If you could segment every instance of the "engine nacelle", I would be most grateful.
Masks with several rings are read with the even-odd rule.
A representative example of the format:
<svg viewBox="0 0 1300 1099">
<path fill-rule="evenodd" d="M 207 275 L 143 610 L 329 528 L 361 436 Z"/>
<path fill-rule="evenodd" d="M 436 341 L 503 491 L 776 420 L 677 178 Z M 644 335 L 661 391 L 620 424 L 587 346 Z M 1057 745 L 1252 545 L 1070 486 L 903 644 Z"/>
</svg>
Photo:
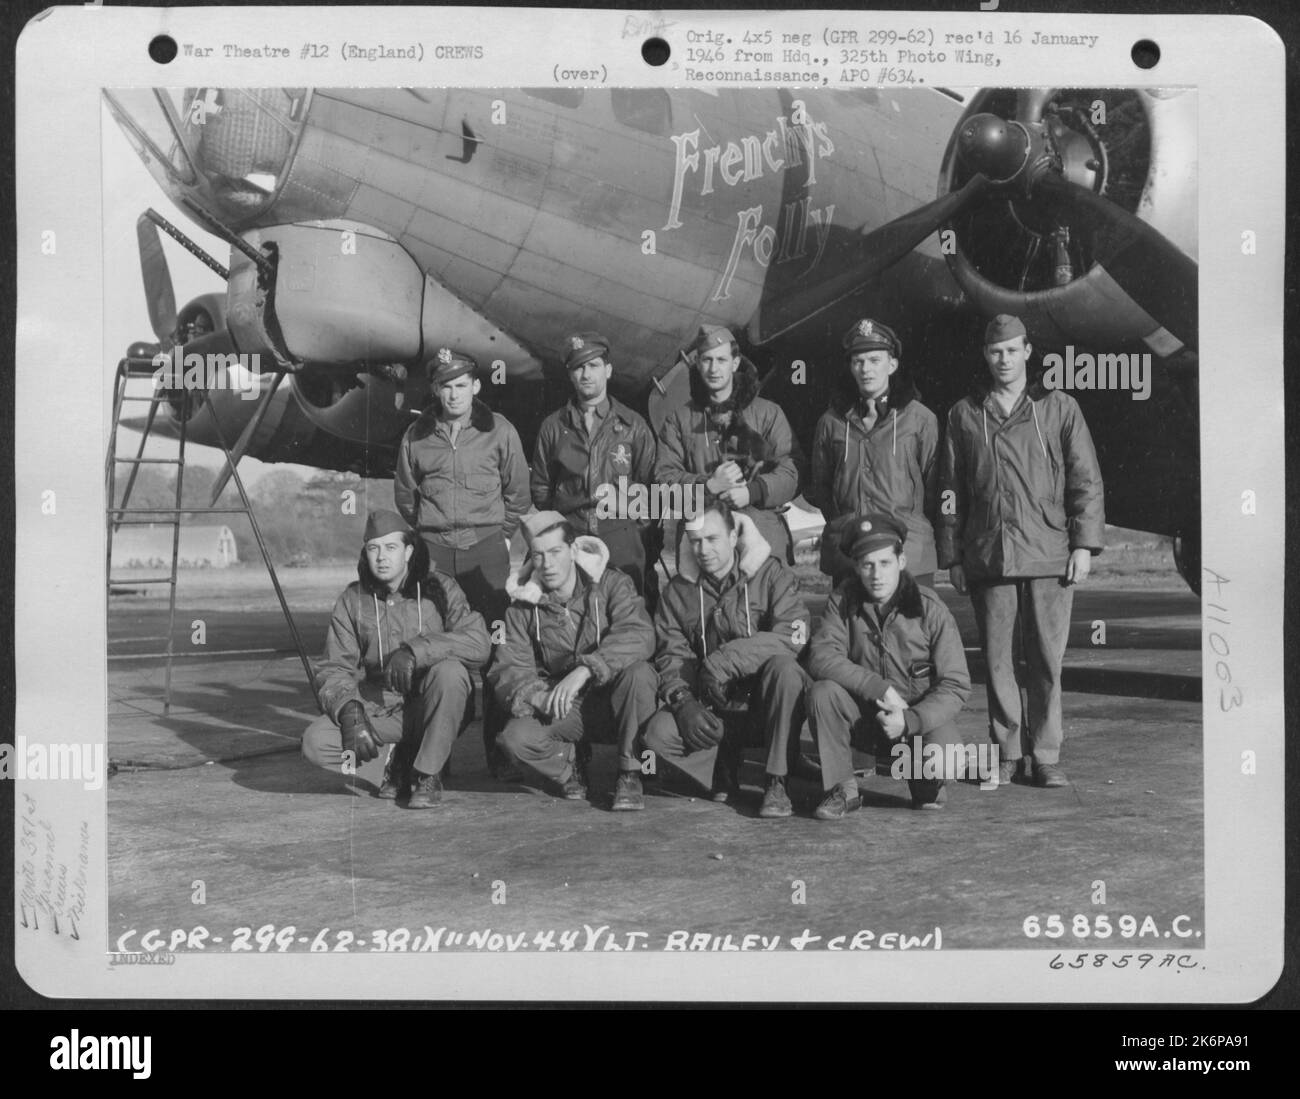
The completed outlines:
<svg viewBox="0 0 1300 1099">
<path fill-rule="evenodd" d="M 1043 91 L 1019 94 L 1013 106 L 1008 92 L 985 92 L 972 98 L 963 119 L 989 112 L 1024 115 L 1030 125 L 1046 121 L 1060 152 L 1066 177 L 1103 195 L 1152 225 L 1190 257 L 1196 255 L 1196 95 L 1185 90 L 1144 90 L 1098 93 Z M 1159 356 L 1174 355 L 1183 345 L 1126 293 L 1102 266 L 1091 264 L 1088 240 L 1055 239 L 1052 225 L 1041 221 L 1030 203 L 1010 194 L 954 221 L 956 251 L 945 250 L 952 274 L 976 308 L 986 316 L 1008 312 L 1022 317 L 1035 344 L 1061 346 L 1087 331 L 1091 344 L 1116 346 L 1142 339 Z M 967 179 L 958 151 L 961 123 L 944 159 L 941 187 L 954 190 Z M 1108 136 L 1123 132 L 1127 139 L 1108 149 Z M 1091 125 L 1098 109 L 1107 121 Z"/>
<path fill-rule="evenodd" d="M 240 249 L 232 253 L 228 298 L 228 318 L 233 337 L 242 350 L 257 351 L 293 371 L 307 365 L 325 366 L 416 361 L 421 351 L 421 311 L 424 277 L 414 259 L 393 239 L 365 227 L 342 221 L 323 225 L 287 225 L 248 231 L 244 240 L 269 258 L 275 269 L 270 277 Z"/>
<path fill-rule="evenodd" d="M 291 371 L 294 413 L 344 444 L 366 447 L 394 447 L 412 418 L 430 399 L 426 361 L 445 345 L 479 361 L 481 382 L 503 398 L 505 386 L 525 389 L 542 378 L 542 364 L 523 346 L 428 274 L 397 240 L 377 230 L 349 221 L 273 226 L 248 232 L 243 238 L 271 261 L 269 273 L 239 249 L 232 254 L 228 315 L 231 333 L 240 351 L 260 353 L 265 368 Z"/>
</svg>

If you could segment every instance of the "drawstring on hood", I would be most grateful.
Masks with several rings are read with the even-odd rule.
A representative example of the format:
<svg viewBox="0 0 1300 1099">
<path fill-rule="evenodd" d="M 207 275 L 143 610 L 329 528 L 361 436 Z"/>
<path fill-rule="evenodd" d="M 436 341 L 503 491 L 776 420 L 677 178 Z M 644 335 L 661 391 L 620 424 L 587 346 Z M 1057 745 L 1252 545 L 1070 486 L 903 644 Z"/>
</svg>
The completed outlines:
<svg viewBox="0 0 1300 1099">
<path fill-rule="evenodd" d="M 1042 453 L 1045 458 L 1049 457 L 1048 450 L 1038 421 L 1036 405 L 1038 400 L 1047 396 L 1052 391 L 1043 386 L 1041 374 L 1027 377 L 1023 395 L 1029 402 Z M 986 401 L 991 397 L 993 388 L 991 379 L 987 372 L 981 371 L 973 380 L 969 393 L 970 399 L 981 407 L 982 427 L 986 448 L 989 444 Z"/>
<path fill-rule="evenodd" d="M 754 635 L 748 583 L 772 554 L 770 545 L 749 516 L 738 512 L 732 514 L 737 533 L 736 565 L 741 576 L 744 601 L 747 638 Z M 708 651 L 703 576 L 689 539 L 684 537 L 679 548 L 679 575 L 696 585 L 699 604 L 700 627 L 704 658 L 708 656 Z"/>
<path fill-rule="evenodd" d="M 604 542 L 596 536 L 582 535 L 575 538 L 573 545 L 575 565 L 588 579 L 586 598 L 588 610 L 595 624 L 597 646 L 603 635 L 603 628 L 599 594 L 596 585 L 604 573 L 609 562 L 609 552 Z M 539 645 L 542 641 L 540 623 L 540 606 L 546 594 L 540 583 L 532 578 L 533 568 L 531 558 L 526 558 L 517 573 L 512 573 L 507 580 L 506 589 L 511 599 L 531 604 L 535 638 Z"/>
<path fill-rule="evenodd" d="M 707 632 L 704 626 L 706 615 L 704 604 L 703 583 L 697 583 L 697 590 L 699 601 L 699 611 L 701 627 L 702 657 L 707 658 L 708 652 Z M 752 637 L 753 633 L 748 584 L 748 579 L 744 578 L 743 587 L 746 622 L 746 637 Z"/>
<path fill-rule="evenodd" d="M 1039 424 L 1036 412 L 1036 403 L 1031 400 L 1030 402 L 1035 428 L 1044 458 L 1047 458 L 1047 450 Z"/>
<path fill-rule="evenodd" d="M 1041 451 L 1045 459 L 1048 458 L 1048 452 L 1040 425 L 1037 417 L 1036 402 L 1033 395 L 1026 391 L 1025 395 L 1029 402 L 1033 421 Z M 982 419 L 983 431 L 986 447 L 990 446 L 987 423 L 987 407 L 982 400 L 980 404 Z"/>
</svg>

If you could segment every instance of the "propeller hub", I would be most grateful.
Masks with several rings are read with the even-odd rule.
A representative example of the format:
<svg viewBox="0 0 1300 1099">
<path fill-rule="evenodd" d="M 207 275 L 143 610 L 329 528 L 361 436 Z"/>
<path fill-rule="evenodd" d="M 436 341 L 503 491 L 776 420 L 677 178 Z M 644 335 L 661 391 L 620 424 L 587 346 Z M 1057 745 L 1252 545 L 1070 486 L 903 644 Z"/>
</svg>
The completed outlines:
<svg viewBox="0 0 1300 1099">
<path fill-rule="evenodd" d="M 1029 135 L 1023 126 L 990 113 L 982 113 L 970 117 L 961 126 L 957 136 L 959 157 L 971 170 L 981 173 L 994 183 L 1008 183 L 1016 178 L 1028 162 L 1031 143 Z"/>
</svg>

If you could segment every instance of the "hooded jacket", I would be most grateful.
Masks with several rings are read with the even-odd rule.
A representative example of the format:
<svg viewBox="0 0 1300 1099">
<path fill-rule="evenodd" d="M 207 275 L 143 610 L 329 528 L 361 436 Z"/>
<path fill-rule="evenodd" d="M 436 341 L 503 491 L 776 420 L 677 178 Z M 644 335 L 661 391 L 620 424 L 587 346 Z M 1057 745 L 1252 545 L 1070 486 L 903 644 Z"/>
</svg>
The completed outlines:
<svg viewBox="0 0 1300 1099">
<path fill-rule="evenodd" d="M 938 549 L 940 566 L 963 565 L 969 581 L 980 582 L 1009 577 L 1045 577 L 1065 574 L 1071 550 L 1085 548 L 1097 554 L 1103 549 L 1104 499 L 1101 474 L 1089 429 L 1075 398 L 1058 390 L 1047 390 L 1037 381 L 1029 384 L 1008 417 L 1003 420 L 986 383 L 950 408 L 941 466 L 941 494 L 952 490 L 952 510 L 942 506 L 938 519 Z"/>
<path fill-rule="evenodd" d="M 417 675 L 443 659 L 454 658 L 471 668 L 483 664 L 491 653 L 490 639 L 481 614 L 470 609 L 465 594 L 453 578 L 431 569 L 421 580 L 410 576 L 397 593 L 366 576 L 348 585 L 334 604 L 323 661 L 318 665 L 314 679 L 321 705 L 335 722 L 340 708 L 350 700 L 370 701 L 389 711 L 401 710 L 404 696 L 383 686 L 384 672 L 393 654 L 405 643 L 415 656 Z"/>
<path fill-rule="evenodd" d="M 804 495 L 821 511 L 828 525 L 823 535 L 823 571 L 831 571 L 839 535 L 845 523 L 858 514 L 878 511 L 888 513 L 906 525 L 908 534 L 904 549 L 910 570 L 918 575 L 933 572 L 937 563 L 933 522 L 938 496 L 938 419 L 917 397 L 909 381 L 899 378 L 900 370 L 893 377 L 884 413 L 869 430 L 864 423 L 856 388 L 835 395 L 814 431 L 811 478 Z"/>
<path fill-rule="evenodd" d="M 506 587 L 513 601 L 505 617 L 505 641 L 496 649 L 496 657 L 488 675 L 499 703 L 515 716 L 534 716 L 537 697 L 578 666 L 590 668 L 595 686 L 606 686 L 621 671 L 635 662 L 649 660 L 654 650 L 654 631 L 643 602 L 629 577 L 608 566 L 609 551 L 602 541 L 592 536 L 578 536 L 573 543 L 576 577 L 574 591 L 566 601 L 543 590 L 539 582 L 533 579 L 531 561 L 527 559 L 517 576 L 511 576 Z"/>
<path fill-rule="evenodd" d="M 661 426 L 655 480 L 665 485 L 705 483 L 720 464 L 732 459 L 742 468 L 751 503 L 741 511 L 753 519 L 769 544 L 784 545 L 789 540 L 775 509 L 790 502 L 798 494 L 804 461 L 785 414 L 777 404 L 758 396 L 759 380 L 755 366 L 743 356 L 733 380 L 732 402 L 735 410 L 731 425 L 722 431 L 713 425 L 708 391 L 694 366 L 690 371 L 690 400 L 670 412 Z"/>
<path fill-rule="evenodd" d="M 682 687 L 695 693 L 700 669 L 707 663 L 722 685 L 756 674 L 770 658 L 783 656 L 798 657 L 806 646 L 812 620 L 799 592 L 793 571 L 771 554 L 771 547 L 750 517 L 734 512 L 737 534 L 736 563 L 719 590 L 703 577 L 688 539 L 682 539 L 678 573 L 661 592 L 655 622 L 658 644 L 655 661 L 660 678 L 660 695 L 666 702 Z"/>
<path fill-rule="evenodd" d="M 578 530 L 596 534 L 599 528 L 594 496 L 601 485 L 617 486 L 621 476 L 630 484 L 649 485 L 654 475 L 656 445 L 654 436 L 643 418 L 610 396 L 607 409 L 592 438 L 588 440 L 580 408 L 571 400 L 547 417 L 539 428 L 531 471 L 530 485 L 532 504 L 539 510 L 557 510 Z"/>
<path fill-rule="evenodd" d="M 863 703 L 879 700 L 892 685 L 910 706 L 904 713 L 907 734 L 924 734 L 954 720 L 970 693 L 970 678 L 959 629 L 950 611 L 933 591 L 920 587 L 905 569 L 896 593 L 881 623 L 856 577 L 847 580 L 833 592 L 810 646 L 809 672 L 815 679 L 834 681 Z"/>
<path fill-rule="evenodd" d="M 447 426 L 437 418 L 436 411 L 427 411 L 405 432 L 398 451 L 394 473 L 394 500 L 399 513 L 426 538 L 433 543 L 463 550 L 495 534 L 511 539 L 529 505 L 528 468 L 519 436 L 511 423 L 475 398 L 468 420 L 453 446 Z"/>
</svg>

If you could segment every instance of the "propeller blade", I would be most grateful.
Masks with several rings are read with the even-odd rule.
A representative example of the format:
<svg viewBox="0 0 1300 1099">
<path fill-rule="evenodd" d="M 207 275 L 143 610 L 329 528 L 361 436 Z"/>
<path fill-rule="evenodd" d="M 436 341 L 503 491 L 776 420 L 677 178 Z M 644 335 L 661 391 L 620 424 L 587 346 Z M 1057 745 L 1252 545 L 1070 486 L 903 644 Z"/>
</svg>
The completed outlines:
<svg viewBox="0 0 1300 1099">
<path fill-rule="evenodd" d="M 690 365 L 684 353 L 679 353 L 678 359 L 671 368 L 660 377 L 652 378 L 653 383 L 648 396 L 648 414 L 654 433 L 658 436 L 664 422 L 671 411 L 689 400 L 689 375 Z"/>
<path fill-rule="evenodd" d="M 1093 235 L 1096 260 L 1134 302 L 1189 348 L 1198 347 L 1198 265 L 1154 227 L 1086 188 L 1048 172 L 1035 185 L 1035 194 L 1077 224 L 1083 223 Z"/>
<path fill-rule="evenodd" d="M 756 343 L 765 343 L 854 293 L 862 284 L 902 259 L 930 235 L 981 198 L 988 186 L 988 179 L 978 172 L 960 189 L 944 195 L 861 236 L 855 248 L 857 258 L 838 273 L 795 294 L 763 307 L 759 322 L 759 334 L 753 337 Z"/>
<path fill-rule="evenodd" d="M 234 446 L 228 453 L 228 461 L 216 478 L 212 490 L 208 507 L 215 507 L 220 496 L 233 475 L 235 468 L 249 446 L 269 407 L 278 387 L 285 376 L 285 372 L 278 372 L 273 375 L 270 384 L 261 397 L 252 417 L 241 433 Z"/>
<path fill-rule="evenodd" d="M 158 340 L 164 344 L 171 344 L 177 325 L 177 309 L 171 276 L 157 226 L 145 213 L 137 219 L 137 235 L 145 295 L 152 329 Z"/>
</svg>

